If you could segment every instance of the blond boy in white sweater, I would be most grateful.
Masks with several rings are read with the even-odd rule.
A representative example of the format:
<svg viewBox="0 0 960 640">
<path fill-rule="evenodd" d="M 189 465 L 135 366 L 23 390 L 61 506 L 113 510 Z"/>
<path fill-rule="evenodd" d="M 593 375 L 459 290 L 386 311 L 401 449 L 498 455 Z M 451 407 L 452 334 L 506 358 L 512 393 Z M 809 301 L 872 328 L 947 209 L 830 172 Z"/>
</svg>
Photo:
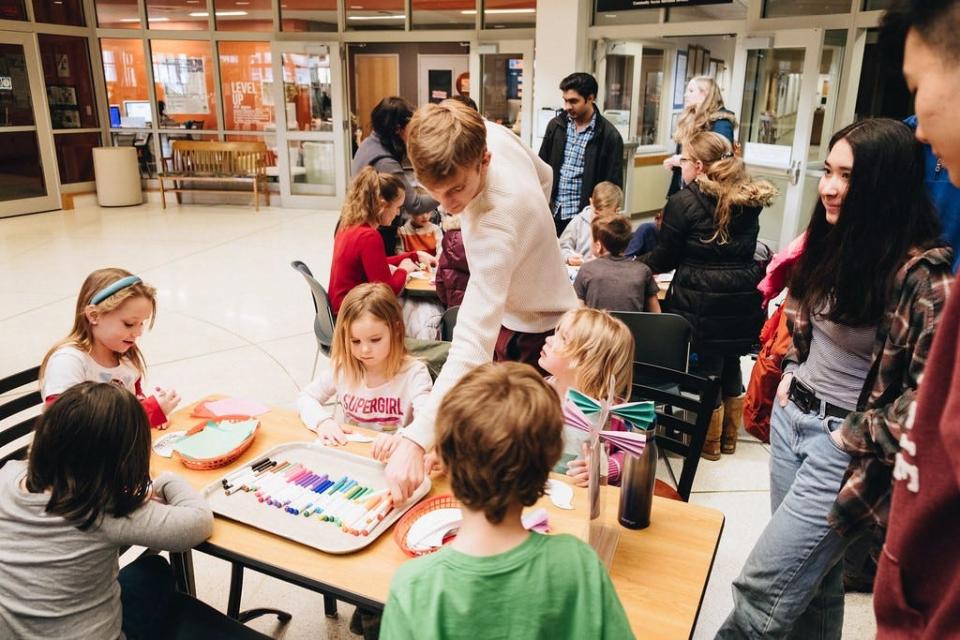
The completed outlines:
<svg viewBox="0 0 960 640">
<path fill-rule="evenodd" d="M 455 335 L 447 360 L 435 382 L 430 396 L 409 426 L 391 441 L 380 440 L 373 453 L 381 459 L 390 458 L 385 471 L 395 499 L 407 498 L 424 478 L 424 453 L 433 447 L 435 414 L 444 395 L 470 370 L 490 360 L 521 360 L 536 365 L 542 345 L 563 314 L 578 303 L 561 258 L 548 203 L 553 171 L 507 129 L 482 119 L 477 112 L 453 100 L 421 107 L 407 126 L 407 151 L 420 183 L 449 213 L 461 215 L 462 238 L 471 274 L 458 317 Z"/>
</svg>

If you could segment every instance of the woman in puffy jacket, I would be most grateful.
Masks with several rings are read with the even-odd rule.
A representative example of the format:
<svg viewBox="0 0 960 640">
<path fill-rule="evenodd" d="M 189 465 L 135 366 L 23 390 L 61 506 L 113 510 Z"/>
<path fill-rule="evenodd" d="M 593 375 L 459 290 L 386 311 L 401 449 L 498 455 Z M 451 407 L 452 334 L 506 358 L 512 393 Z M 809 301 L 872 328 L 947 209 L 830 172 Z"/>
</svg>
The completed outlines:
<svg viewBox="0 0 960 640">
<path fill-rule="evenodd" d="M 657 245 L 654 250 L 638 259 L 649 265 L 655 274 L 676 269 L 664 310 L 685 316 L 693 328 L 692 351 L 697 354 L 698 374 L 719 376 L 721 388 L 702 454 L 705 459 L 718 460 L 721 452 L 734 453 L 743 410 L 742 377 L 739 360 L 756 342 L 764 317 L 757 285 L 764 276 L 764 269 L 754 260 L 761 208 L 769 205 L 777 192 L 769 182 L 751 179 L 741 158 L 734 156 L 730 142 L 715 132 L 699 132 L 684 141 L 679 161 L 686 188 L 671 196 L 666 205 Z"/>
<path fill-rule="evenodd" d="M 442 221 L 443 234 L 441 254 L 439 258 L 436 276 L 436 290 L 441 304 L 447 308 L 460 305 L 462 301 L 470 275 L 461 235 L 459 215 L 445 215 Z"/>
</svg>

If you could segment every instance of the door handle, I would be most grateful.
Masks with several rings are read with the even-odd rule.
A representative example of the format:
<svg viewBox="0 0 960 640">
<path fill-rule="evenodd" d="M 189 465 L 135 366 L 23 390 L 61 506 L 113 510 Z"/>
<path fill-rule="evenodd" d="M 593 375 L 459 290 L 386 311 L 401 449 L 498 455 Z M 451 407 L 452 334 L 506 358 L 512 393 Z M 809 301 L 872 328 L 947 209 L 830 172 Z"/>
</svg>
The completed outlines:
<svg viewBox="0 0 960 640">
<path fill-rule="evenodd" d="M 788 171 L 788 177 L 791 185 L 796 185 L 798 184 L 802 168 L 802 163 L 798 160 L 791 163 L 790 169 Z"/>
</svg>

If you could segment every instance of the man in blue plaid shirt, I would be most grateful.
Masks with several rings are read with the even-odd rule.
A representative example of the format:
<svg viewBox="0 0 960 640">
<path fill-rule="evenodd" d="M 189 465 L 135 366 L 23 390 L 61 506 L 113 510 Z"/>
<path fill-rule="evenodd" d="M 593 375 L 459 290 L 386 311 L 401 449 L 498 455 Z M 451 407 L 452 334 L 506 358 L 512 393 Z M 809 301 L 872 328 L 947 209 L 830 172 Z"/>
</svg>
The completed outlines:
<svg viewBox="0 0 960 640">
<path fill-rule="evenodd" d="M 554 171 L 551 204 L 558 236 L 575 216 L 586 206 L 595 185 L 606 180 L 623 188 L 623 142 L 619 132 L 599 112 L 595 104 L 598 87 L 596 79 L 588 73 L 574 73 L 563 79 L 559 87 L 563 92 L 564 110 L 548 124 L 538 156 L 552 166 Z"/>
</svg>

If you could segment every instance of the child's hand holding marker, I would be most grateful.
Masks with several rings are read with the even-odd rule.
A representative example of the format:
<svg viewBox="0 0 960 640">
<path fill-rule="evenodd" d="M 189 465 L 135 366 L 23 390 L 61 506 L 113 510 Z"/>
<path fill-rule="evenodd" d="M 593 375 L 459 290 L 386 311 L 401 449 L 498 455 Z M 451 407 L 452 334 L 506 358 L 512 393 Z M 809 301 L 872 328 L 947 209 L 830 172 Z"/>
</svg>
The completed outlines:
<svg viewBox="0 0 960 640">
<path fill-rule="evenodd" d="M 346 444 L 347 439 L 345 434 L 354 433 L 350 427 L 338 423 L 332 419 L 326 419 L 319 424 L 317 429 L 318 439 L 325 445 L 340 446 Z"/>
<path fill-rule="evenodd" d="M 169 416 L 179 403 L 181 399 L 178 393 L 174 389 L 166 390 L 159 387 L 155 387 L 155 394 L 158 404 L 165 416 Z M 158 428 L 165 429 L 169 424 L 165 423 Z"/>
</svg>

